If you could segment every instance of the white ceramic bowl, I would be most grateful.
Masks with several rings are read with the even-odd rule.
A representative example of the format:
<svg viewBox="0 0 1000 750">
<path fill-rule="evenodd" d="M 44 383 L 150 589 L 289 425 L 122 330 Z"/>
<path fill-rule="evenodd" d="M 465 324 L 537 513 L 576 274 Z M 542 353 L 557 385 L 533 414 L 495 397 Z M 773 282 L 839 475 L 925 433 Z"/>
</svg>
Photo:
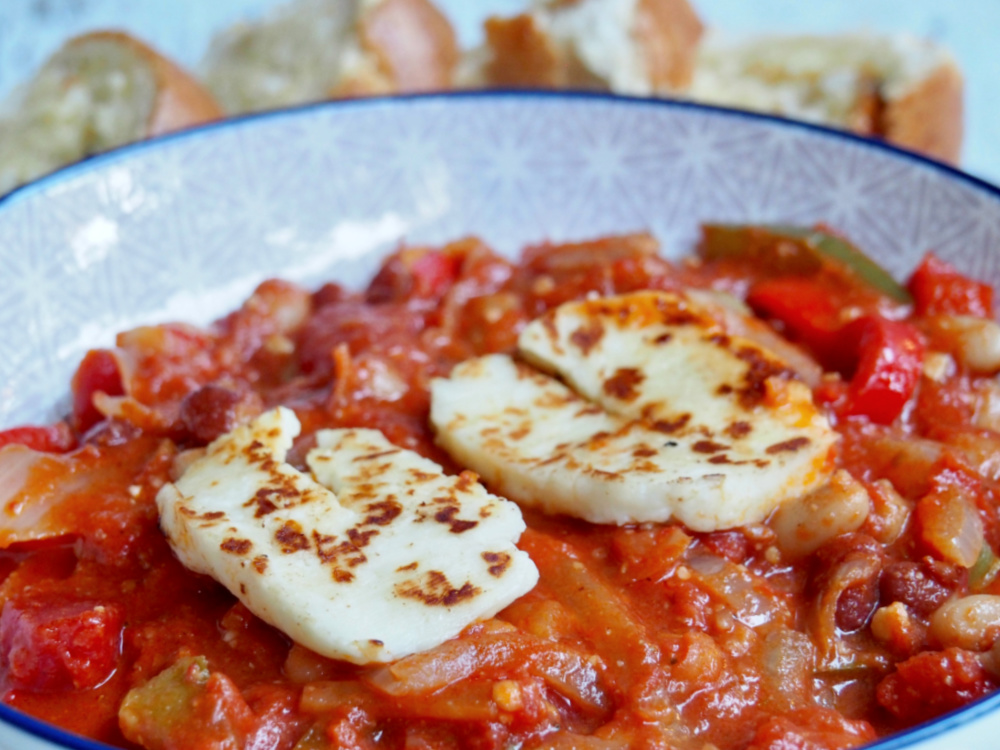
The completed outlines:
<svg viewBox="0 0 1000 750">
<path fill-rule="evenodd" d="M 307 282 L 330 278 L 359 286 L 373 272 L 381 256 L 401 240 L 435 243 L 475 233 L 503 253 L 514 254 L 526 243 L 651 229 L 671 257 L 690 252 L 701 221 L 831 223 L 901 277 L 931 248 L 961 269 L 1000 287 L 1000 190 L 948 168 L 891 148 L 807 125 L 686 104 L 586 95 L 522 94 L 450 95 L 343 102 L 255 116 L 128 147 L 59 172 L 0 200 L 0 427 L 48 419 L 64 407 L 70 373 L 87 347 L 110 344 L 115 332 L 138 323 L 180 319 L 203 323 L 233 308 L 265 277 L 278 275 Z M 935 722 L 876 744 L 882 750 L 986 750 L 1000 745 L 1000 692 Z M 0 746 L 16 750 L 105 747 L 59 732 L 0 704 Z"/>
</svg>

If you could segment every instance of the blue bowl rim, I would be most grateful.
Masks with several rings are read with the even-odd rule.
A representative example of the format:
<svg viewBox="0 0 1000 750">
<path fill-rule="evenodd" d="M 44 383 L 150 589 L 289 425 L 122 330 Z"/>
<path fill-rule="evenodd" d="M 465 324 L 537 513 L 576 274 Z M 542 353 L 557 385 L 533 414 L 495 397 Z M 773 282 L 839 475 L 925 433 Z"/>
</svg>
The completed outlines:
<svg viewBox="0 0 1000 750">
<path fill-rule="evenodd" d="M 168 143 L 223 129 L 233 129 L 258 121 L 300 117 L 316 111 L 395 105 L 418 104 L 429 101 L 535 100 L 615 102 L 623 105 L 706 112 L 717 116 L 771 123 L 777 127 L 812 133 L 818 137 L 851 142 L 872 150 L 886 152 L 897 158 L 928 167 L 1000 200 L 1000 187 L 945 163 L 883 141 L 877 141 L 845 131 L 774 115 L 711 105 L 678 99 L 631 97 L 597 91 L 555 91 L 531 89 L 496 89 L 423 93 L 316 102 L 297 106 L 235 116 L 126 145 L 86 158 L 27 183 L 0 197 L 0 214 L 11 202 L 74 178 L 79 174 L 95 171 L 128 158 L 133 154 L 156 149 Z M 891 735 L 866 746 L 866 750 L 903 750 L 1000 709 L 1000 690 L 925 723 Z M 0 720 L 39 738 L 56 743 L 69 750 L 116 750 L 111 746 L 58 728 L 0 702 Z"/>
<path fill-rule="evenodd" d="M 155 150 L 164 144 L 219 130 L 238 128 L 252 122 L 298 117 L 316 111 L 412 104 L 434 101 L 528 100 L 616 102 L 622 105 L 706 112 L 718 116 L 770 123 L 781 128 L 813 133 L 819 137 L 855 143 L 867 149 L 889 153 L 900 159 L 923 165 L 1000 199 L 1000 187 L 946 163 L 882 140 L 877 140 L 819 124 L 790 119 L 779 115 L 736 109 L 679 99 L 626 96 L 599 91 L 520 89 L 491 89 L 404 94 L 315 102 L 296 106 L 232 116 L 125 145 L 97 154 L 91 155 L 20 186 L 0 197 L 0 209 L 13 200 L 71 179 L 82 173 L 94 171 L 146 150 Z"/>
</svg>

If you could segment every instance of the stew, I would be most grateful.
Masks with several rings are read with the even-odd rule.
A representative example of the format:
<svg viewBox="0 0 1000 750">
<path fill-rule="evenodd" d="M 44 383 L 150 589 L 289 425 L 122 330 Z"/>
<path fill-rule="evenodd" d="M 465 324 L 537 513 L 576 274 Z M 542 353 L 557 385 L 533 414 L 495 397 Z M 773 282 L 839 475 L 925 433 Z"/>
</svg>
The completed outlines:
<svg viewBox="0 0 1000 750">
<path fill-rule="evenodd" d="M 90 351 L 73 377 L 73 412 L 58 424 L 0 431 L 0 678 L 3 702 L 60 727 L 121 747 L 206 749 L 435 748 L 676 748 L 680 750 L 831 750 L 858 746 L 986 696 L 1000 685 L 1000 330 L 993 320 L 992 290 L 929 254 L 903 289 L 851 252 L 812 252 L 809 242 L 841 243 L 828 229 L 707 227 L 697 253 L 675 264 L 658 256 L 656 240 L 643 234 L 529 248 L 513 263 L 474 238 L 436 248 L 406 247 L 389 256 L 365 290 L 352 291 L 331 283 L 312 292 L 284 281 L 266 281 L 239 310 L 205 328 L 170 323 L 123 332 L 113 348 Z M 160 528 L 155 497 L 213 441 L 279 404 L 292 410 L 303 427 L 286 460 L 303 471 L 319 430 L 334 427 L 371 427 L 456 474 L 464 469 L 440 446 L 429 423 L 431 381 L 474 356 L 514 352 L 524 326 L 566 302 L 641 290 L 687 295 L 715 314 L 722 329 L 775 354 L 837 433 L 829 479 L 758 522 L 699 532 L 675 522 L 595 524 L 526 507 L 519 545 L 538 569 L 539 584 L 491 618 L 470 624 L 456 638 L 389 663 L 355 664 L 320 656 L 262 621 L 222 585 L 181 565 Z"/>
</svg>

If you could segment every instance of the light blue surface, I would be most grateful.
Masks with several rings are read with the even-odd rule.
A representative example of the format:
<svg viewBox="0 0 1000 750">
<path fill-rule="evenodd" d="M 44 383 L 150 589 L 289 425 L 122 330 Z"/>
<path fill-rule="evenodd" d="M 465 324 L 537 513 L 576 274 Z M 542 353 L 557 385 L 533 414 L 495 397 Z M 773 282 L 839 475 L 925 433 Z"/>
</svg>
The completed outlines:
<svg viewBox="0 0 1000 750">
<path fill-rule="evenodd" d="M 0 319 L 0 426 L 44 419 L 85 347 L 111 343 L 113 332 L 141 322 L 183 319 L 201 323 L 234 307 L 262 277 L 275 274 L 308 282 L 330 277 L 355 286 L 370 276 L 385 251 L 402 241 L 437 243 L 472 231 L 509 256 L 526 243 L 652 229 L 669 257 L 689 251 L 701 221 L 833 222 L 897 274 L 908 273 L 928 245 L 966 271 L 1000 283 L 1000 191 L 934 163 L 856 138 L 775 120 L 670 103 L 591 96 L 474 94 L 390 100 L 355 100 L 237 120 L 131 147 L 84 162 L 0 199 L 0 271 L 4 294 Z M 1000 731 L 1000 693 L 960 713 L 877 746 L 883 750 L 994 750 Z M 0 749 L 54 749 L 30 724 L 4 722 L 11 709 L 0 708 Z M 61 747 L 94 748 L 74 739 Z"/>
<path fill-rule="evenodd" d="M 967 76 L 967 134 L 963 165 L 971 173 L 1000 184 L 1000 55 L 997 51 L 997 31 L 1000 27 L 1000 0 L 786 0 L 692 0 L 709 26 L 736 33 L 765 31 L 806 32 L 848 31 L 861 28 L 887 32 L 906 30 L 939 40 L 952 48 Z M 241 18 L 252 18 L 275 4 L 275 0 L 0 0 L 0 96 L 25 76 L 68 36 L 94 27 L 123 27 L 153 42 L 176 59 L 193 68 L 200 60 L 213 32 Z M 491 12 L 513 12 L 524 4 L 522 0 L 440 0 L 441 6 L 449 10 L 465 44 L 478 42 L 480 20 Z"/>
</svg>

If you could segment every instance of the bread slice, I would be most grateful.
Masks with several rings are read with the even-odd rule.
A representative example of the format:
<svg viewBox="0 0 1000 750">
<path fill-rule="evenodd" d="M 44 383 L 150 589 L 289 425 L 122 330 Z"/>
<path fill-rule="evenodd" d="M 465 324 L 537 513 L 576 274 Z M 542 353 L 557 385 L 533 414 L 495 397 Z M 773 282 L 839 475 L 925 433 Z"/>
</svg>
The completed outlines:
<svg viewBox="0 0 1000 750">
<path fill-rule="evenodd" d="M 11 95 L 0 112 L 0 193 L 86 156 L 142 139 L 221 117 L 221 110 L 208 92 L 187 73 L 137 39 L 120 32 L 104 31 L 73 38 L 57 51 L 34 76 Z"/>
<path fill-rule="evenodd" d="M 691 79 L 697 47 L 704 27 L 687 0 L 540 0 L 528 11 L 512 18 L 489 18 L 485 25 L 486 44 L 481 56 L 480 75 L 470 75 L 471 82 L 487 86 L 549 88 L 579 88 L 609 90 L 623 94 L 646 95 L 686 88 Z"/>
<path fill-rule="evenodd" d="M 256 23 L 236 25 L 214 39 L 204 64 L 206 82 L 229 114 L 263 110 L 345 96 L 451 89 L 458 53 L 455 34 L 447 18 L 428 0 L 296 0 Z"/>
<path fill-rule="evenodd" d="M 695 101 L 766 112 L 851 130 L 861 135 L 878 137 L 954 164 L 959 159 L 963 134 L 963 77 L 948 51 L 931 41 L 904 34 L 884 35 L 852 33 L 821 36 L 757 36 L 733 42 L 709 36 L 700 50 L 693 80 L 687 95 Z"/>
</svg>

